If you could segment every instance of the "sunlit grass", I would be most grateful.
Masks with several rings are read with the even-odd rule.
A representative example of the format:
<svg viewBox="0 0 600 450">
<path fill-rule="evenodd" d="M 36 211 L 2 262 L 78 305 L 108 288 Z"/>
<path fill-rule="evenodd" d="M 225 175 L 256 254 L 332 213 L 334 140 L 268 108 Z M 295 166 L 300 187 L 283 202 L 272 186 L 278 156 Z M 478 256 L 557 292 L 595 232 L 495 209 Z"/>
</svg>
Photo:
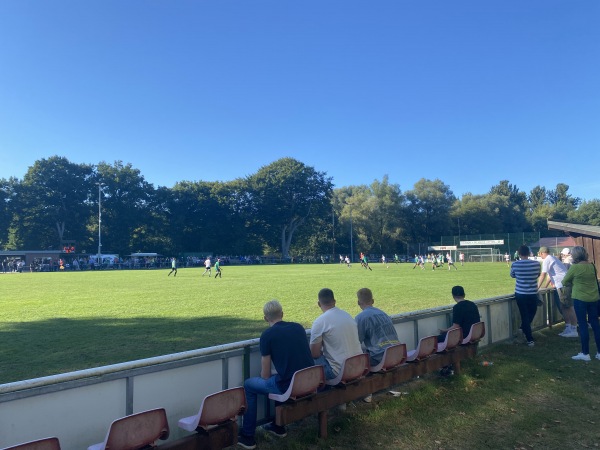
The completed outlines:
<svg viewBox="0 0 600 450">
<path fill-rule="evenodd" d="M 462 284 L 471 300 L 510 293 L 515 285 L 505 264 L 468 264 L 457 271 L 412 269 L 412 264 L 390 265 L 389 270 L 377 262 L 370 273 L 356 265 L 349 269 L 344 265 L 225 266 L 222 279 L 202 277 L 203 269 L 180 269 L 176 277 L 167 277 L 168 270 L 152 270 L 6 274 L 0 276 L 1 297 L 0 320 L 0 383 L 154 356 L 258 337 L 265 327 L 262 312 L 263 303 L 275 297 L 282 302 L 286 319 L 296 321 L 308 328 L 320 313 L 316 303 L 318 291 L 325 286 L 333 289 L 339 306 L 354 315 L 359 313 L 355 293 L 361 286 L 373 289 L 377 306 L 392 314 L 451 304 L 449 292 L 453 285 Z"/>
</svg>

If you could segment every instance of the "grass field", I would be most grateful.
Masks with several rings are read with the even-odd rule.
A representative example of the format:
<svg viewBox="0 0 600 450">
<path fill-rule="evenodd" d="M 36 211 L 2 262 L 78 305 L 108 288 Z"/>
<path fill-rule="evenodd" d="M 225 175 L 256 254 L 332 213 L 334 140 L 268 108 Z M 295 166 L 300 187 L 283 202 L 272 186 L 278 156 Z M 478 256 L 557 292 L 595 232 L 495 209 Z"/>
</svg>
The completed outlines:
<svg viewBox="0 0 600 450">
<path fill-rule="evenodd" d="M 390 265 L 389 270 L 380 264 L 373 264 L 373 272 L 366 271 L 356 264 L 350 270 L 344 265 L 225 266 L 222 279 L 202 277 L 203 268 L 180 269 L 176 278 L 167 276 L 168 270 L 103 271 L 89 272 L 0 274 L 0 340 L 0 383 L 15 381 L 193 349 L 258 337 L 266 325 L 262 318 L 262 304 L 273 298 L 279 299 L 284 307 L 285 319 L 299 322 L 307 328 L 320 313 L 316 303 L 318 290 L 326 286 L 334 290 L 338 306 L 354 315 L 359 312 L 355 293 L 361 286 L 373 289 L 377 306 L 392 314 L 451 304 L 450 290 L 453 285 L 463 284 L 469 299 L 473 300 L 511 293 L 515 287 L 505 264 L 471 263 L 454 270 L 412 269 L 412 264 Z"/>
</svg>

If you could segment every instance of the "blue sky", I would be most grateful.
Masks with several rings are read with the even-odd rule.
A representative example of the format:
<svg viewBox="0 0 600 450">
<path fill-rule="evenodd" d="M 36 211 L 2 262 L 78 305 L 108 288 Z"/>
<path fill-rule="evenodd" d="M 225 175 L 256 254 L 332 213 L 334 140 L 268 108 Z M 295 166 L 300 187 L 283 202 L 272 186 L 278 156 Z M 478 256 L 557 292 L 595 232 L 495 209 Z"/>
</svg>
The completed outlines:
<svg viewBox="0 0 600 450">
<path fill-rule="evenodd" d="M 225 181 L 249 175 L 278 158 L 291 156 L 332 176 L 336 187 L 369 183 L 384 176 L 407 191 L 422 177 L 442 179 L 458 197 L 467 192 L 481 194 L 504 178 L 526 192 L 538 184 L 553 189 L 558 182 L 569 184 L 571 194 L 587 200 L 600 197 L 600 0 L 428 0 L 329 1 L 241 0 L 195 1 L 119 0 L 0 0 L 0 178 L 21 177 L 36 160 L 59 154 L 76 163 L 123 162 L 132 164 L 154 186 L 171 186 L 179 180 Z"/>
</svg>

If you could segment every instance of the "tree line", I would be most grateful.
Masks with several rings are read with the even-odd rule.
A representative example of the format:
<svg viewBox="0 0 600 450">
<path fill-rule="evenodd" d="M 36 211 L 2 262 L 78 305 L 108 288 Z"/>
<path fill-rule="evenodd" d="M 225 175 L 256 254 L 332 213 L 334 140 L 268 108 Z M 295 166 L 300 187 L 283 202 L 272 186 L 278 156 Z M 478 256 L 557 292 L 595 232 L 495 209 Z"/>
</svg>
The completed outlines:
<svg viewBox="0 0 600 450">
<path fill-rule="evenodd" d="M 350 233 L 355 248 L 368 253 L 402 253 L 408 243 L 435 243 L 442 235 L 503 233 L 533 231 L 548 235 L 547 220 L 561 220 L 590 225 L 600 225 L 600 200 L 583 201 L 569 194 L 569 185 L 560 182 L 552 190 L 538 185 L 527 194 L 505 179 L 491 187 L 488 193 L 479 195 L 467 193 L 458 199 L 442 180 L 421 179 L 409 190 L 403 192 L 398 184 L 390 184 L 387 176 L 368 185 L 348 186 L 334 189 L 332 177 L 293 158 L 283 158 L 261 168 L 254 174 L 227 182 L 179 181 L 171 188 L 151 185 L 130 163 L 75 164 L 63 157 L 54 156 L 36 161 L 22 178 L 0 179 L 0 248 L 7 250 L 29 250 L 60 249 L 67 243 L 75 243 L 77 253 L 96 253 L 98 246 L 99 212 L 102 218 L 101 227 L 102 251 L 125 255 L 142 250 L 169 255 L 198 252 L 238 255 L 276 254 L 282 256 L 350 253 Z"/>
</svg>

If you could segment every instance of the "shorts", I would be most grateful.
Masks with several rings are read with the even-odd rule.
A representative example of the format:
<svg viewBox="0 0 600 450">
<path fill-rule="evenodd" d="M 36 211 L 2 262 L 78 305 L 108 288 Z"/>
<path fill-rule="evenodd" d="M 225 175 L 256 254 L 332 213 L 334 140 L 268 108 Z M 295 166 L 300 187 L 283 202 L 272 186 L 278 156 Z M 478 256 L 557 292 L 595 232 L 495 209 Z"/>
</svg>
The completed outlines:
<svg viewBox="0 0 600 450">
<path fill-rule="evenodd" d="M 573 300 L 571 295 L 572 291 L 572 287 L 570 286 L 564 286 L 561 288 L 557 288 L 558 295 L 562 306 L 567 308 L 572 307 L 573 307 Z"/>
</svg>

